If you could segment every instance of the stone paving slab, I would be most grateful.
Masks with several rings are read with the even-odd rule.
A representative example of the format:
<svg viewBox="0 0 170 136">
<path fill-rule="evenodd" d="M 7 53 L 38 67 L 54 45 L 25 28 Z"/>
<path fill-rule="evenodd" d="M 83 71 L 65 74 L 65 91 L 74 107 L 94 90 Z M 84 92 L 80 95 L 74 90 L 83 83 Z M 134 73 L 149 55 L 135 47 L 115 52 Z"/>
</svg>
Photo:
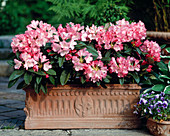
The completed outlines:
<svg viewBox="0 0 170 136">
<path fill-rule="evenodd" d="M 22 117 L 26 115 L 25 114 L 23 110 L 18 110 L 16 111 L 12 111 L 8 112 L 0 113 L 0 116 L 4 116 L 12 118 Z"/>
<path fill-rule="evenodd" d="M 19 130 L 13 129 L 15 130 L 0 130 L 0 135 L 5 136 L 153 136 L 147 132 L 143 132 L 142 130 L 126 130 L 108 129 L 92 129 L 70 130 L 38 130 Z"/>
</svg>

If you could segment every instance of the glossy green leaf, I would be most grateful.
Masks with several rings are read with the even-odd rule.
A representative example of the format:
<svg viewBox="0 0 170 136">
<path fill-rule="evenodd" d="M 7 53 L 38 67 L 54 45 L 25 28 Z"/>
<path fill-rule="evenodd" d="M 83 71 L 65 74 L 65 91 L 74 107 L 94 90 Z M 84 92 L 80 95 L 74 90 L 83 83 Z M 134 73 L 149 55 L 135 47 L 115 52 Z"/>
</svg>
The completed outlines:
<svg viewBox="0 0 170 136">
<path fill-rule="evenodd" d="M 163 78 L 170 79 L 170 77 L 169 77 L 165 75 L 160 75 L 159 78 Z"/>
<path fill-rule="evenodd" d="M 164 44 L 160 46 L 161 48 L 162 49 L 166 47 L 166 44 Z"/>
<path fill-rule="evenodd" d="M 14 66 L 15 64 L 13 60 L 8 60 L 7 62 L 10 66 Z"/>
<path fill-rule="evenodd" d="M 35 72 L 33 69 L 29 69 L 28 71 L 34 73 L 38 75 L 45 76 L 46 74 L 42 71 Z"/>
<path fill-rule="evenodd" d="M 11 81 L 18 78 L 19 77 L 21 77 L 24 73 L 26 71 L 22 70 L 15 70 L 11 75 L 9 78 L 9 81 Z"/>
<path fill-rule="evenodd" d="M 40 90 L 39 91 L 39 87 L 37 83 L 35 81 L 34 85 L 34 89 L 37 94 L 38 94 Z"/>
<path fill-rule="evenodd" d="M 110 83 L 110 80 L 108 78 L 104 78 L 103 81 L 106 83 Z"/>
<path fill-rule="evenodd" d="M 53 69 L 49 69 L 46 73 L 50 75 L 56 75 L 56 73 Z"/>
<path fill-rule="evenodd" d="M 65 57 L 58 57 L 59 68 L 60 66 L 61 68 L 65 60 Z"/>
<path fill-rule="evenodd" d="M 105 55 L 105 59 L 106 58 L 110 57 L 111 53 L 111 50 L 108 50 Z"/>
<path fill-rule="evenodd" d="M 169 47 L 165 49 L 169 54 L 170 52 L 170 47 Z"/>
<path fill-rule="evenodd" d="M 42 92 L 46 94 L 47 92 L 47 87 L 48 86 L 44 85 L 41 84 L 40 90 L 44 91 Z"/>
<path fill-rule="evenodd" d="M 42 79 L 42 77 L 37 76 L 36 79 L 37 84 L 41 84 L 40 83 Z"/>
<path fill-rule="evenodd" d="M 140 78 L 136 72 L 132 73 L 129 73 L 129 75 L 130 75 L 135 79 L 136 83 L 139 83 L 140 82 Z"/>
<path fill-rule="evenodd" d="M 166 94 L 170 95 L 170 85 L 169 85 L 165 87 L 164 92 Z"/>
<path fill-rule="evenodd" d="M 81 83 L 83 84 L 87 81 L 86 80 L 82 75 L 81 79 Z"/>
<path fill-rule="evenodd" d="M 31 73 L 26 72 L 24 75 L 24 79 L 26 84 L 29 85 L 32 80 L 32 76 Z"/>
<path fill-rule="evenodd" d="M 8 82 L 8 88 L 11 88 L 14 84 L 15 86 L 15 84 L 18 80 L 20 78 L 17 78 Z"/>
<path fill-rule="evenodd" d="M 49 79 L 52 84 L 55 85 L 55 80 L 53 76 L 49 76 Z"/>
<path fill-rule="evenodd" d="M 119 78 L 119 81 L 122 86 L 124 83 L 124 78 Z"/>
<path fill-rule="evenodd" d="M 157 63 L 157 64 L 160 69 L 164 69 L 164 70 L 168 71 L 168 69 L 165 63 L 161 61 Z"/>
<path fill-rule="evenodd" d="M 86 46 L 87 49 L 86 50 L 91 53 L 94 55 L 92 56 L 97 56 L 98 58 L 98 54 L 97 50 L 96 50 L 92 47 L 90 46 Z"/>
<path fill-rule="evenodd" d="M 18 84 L 17 89 L 21 89 L 27 87 L 28 86 L 25 82 L 24 80 L 22 81 Z"/>
<path fill-rule="evenodd" d="M 65 85 L 67 82 L 70 76 L 70 72 L 69 72 L 65 70 L 63 70 L 63 72 L 61 74 L 60 79 L 61 85 Z"/>
<path fill-rule="evenodd" d="M 164 84 L 157 84 L 153 86 L 152 89 L 152 90 L 156 91 L 161 92 L 164 90 L 165 86 Z"/>
</svg>

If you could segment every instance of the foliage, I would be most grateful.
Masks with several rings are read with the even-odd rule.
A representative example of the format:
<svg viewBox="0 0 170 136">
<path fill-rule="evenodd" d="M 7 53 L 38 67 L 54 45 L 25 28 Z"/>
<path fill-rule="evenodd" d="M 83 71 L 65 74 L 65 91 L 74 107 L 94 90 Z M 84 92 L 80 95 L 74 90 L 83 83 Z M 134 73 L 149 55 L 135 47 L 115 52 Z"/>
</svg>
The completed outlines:
<svg viewBox="0 0 170 136">
<path fill-rule="evenodd" d="M 134 113 L 141 117 L 152 118 L 155 120 L 161 121 L 165 121 L 170 120 L 170 95 L 167 94 L 167 95 L 163 93 L 164 92 L 158 94 L 153 91 L 151 93 L 150 89 L 148 90 L 147 90 L 142 94 L 141 95 L 140 100 L 136 106 L 135 104 L 135 109 Z"/>
<path fill-rule="evenodd" d="M 47 91 L 47 85 L 50 84 L 56 85 L 60 84 L 64 85 L 69 83 L 88 84 L 94 84 L 104 86 L 108 83 L 118 83 L 122 84 L 127 83 L 139 83 L 147 79 L 142 79 L 146 77 L 149 81 L 150 76 L 154 74 L 152 71 L 157 68 L 156 63 L 160 61 L 160 55 L 161 49 L 157 43 L 146 39 L 146 30 L 144 25 L 141 21 L 137 23 L 135 22 L 130 23 L 124 19 L 116 21 L 116 25 L 111 23 L 106 27 L 100 26 L 98 27 L 94 25 L 85 27 L 79 24 L 67 23 L 65 28 L 61 25 L 56 29 L 49 24 L 33 20 L 30 25 L 27 26 L 27 30 L 24 34 L 16 35 L 11 44 L 13 52 L 11 56 L 11 60 L 7 62 L 16 70 L 10 75 L 8 87 L 12 87 L 17 82 L 19 78 L 24 77 L 22 82 L 19 84 L 17 88 L 23 88 L 29 85 L 33 86 L 37 94 L 41 89 L 45 94 Z"/>
<path fill-rule="evenodd" d="M 151 1 L 145 0 L 133 0 L 134 4 L 128 5 L 130 6 L 132 10 L 131 10 L 129 15 L 131 19 L 135 20 L 136 21 L 141 20 L 145 23 L 147 30 L 161 31 L 165 31 L 169 32 L 170 31 L 169 27 L 170 29 L 169 23 L 170 25 L 170 14 L 169 16 L 170 8 L 170 1 L 168 0 L 149 0 Z"/>
<path fill-rule="evenodd" d="M 51 19 L 52 12 L 50 12 L 48 11 L 50 4 L 45 1 L 46 0 L 27 0 L 21 1 L 23 0 L 7 0 L 6 2 L 6 6 L 2 7 L 1 4 L 3 0 L 0 0 L 0 27 L 0 35 L 13 34 L 22 33 L 26 30 L 25 26 L 29 24 L 31 20 L 33 20 L 35 17 L 37 20 L 41 20 L 49 22 Z"/>
<path fill-rule="evenodd" d="M 107 23 L 111 22 L 115 24 L 116 22 L 116 21 L 120 20 L 124 18 L 129 21 L 131 19 L 127 17 L 128 8 L 125 6 L 116 5 L 114 0 L 114 3 L 113 1 L 109 1 L 100 13 L 98 17 L 97 16 L 95 23 L 93 24 L 99 25 L 103 25 L 103 26 Z"/>
<path fill-rule="evenodd" d="M 58 17 L 58 22 L 62 22 L 65 24 L 65 23 L 70 22 L 79 23 L 83 25 L 93 25 L 91 24 L 99 25 L 103 25 L 104 23 L 113 22 L 113 23 L 119 20 L 124 18 L 129 9 L 127 5 L 132 3 L 132 0 L 106 0 L 108 1 L 102 0 L 78 0 L 80 1 L 74 0 L 67 0 L 69 1 L 63 0 L 45 0 L 53 3 L 53 4 L 50 8 L 50 10 L 53 10 L 56 14 L 57 19 Z M 102 19 L 102 21 L 101 22 L 98 20 Z M 65 19 L 66 22 L 63 22 L 64 19 Z M 108 12 L 107 13 L 107 14 L 104 13 Z M 115 12 L 114 13 L 114 14 L 111 13 Z"/>
</svg>

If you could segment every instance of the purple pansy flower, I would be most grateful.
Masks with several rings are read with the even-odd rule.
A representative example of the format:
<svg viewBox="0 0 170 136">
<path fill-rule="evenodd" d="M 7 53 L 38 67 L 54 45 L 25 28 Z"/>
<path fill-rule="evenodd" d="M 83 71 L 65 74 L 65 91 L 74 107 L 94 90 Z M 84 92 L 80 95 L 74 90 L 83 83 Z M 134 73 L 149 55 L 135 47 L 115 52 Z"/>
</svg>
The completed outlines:
<svg viewBox="0 0 170 136">
<path fill-rule="evenodd" d="M 167 101 L 165 101 L 162 103 L 163 107 L 163 108 L 167 108 L 168 106 L 168 105 Z"/>
<path fill-rule="evenodd" d="M 158 108 L 157 107 L 157 112 L 160 113 L 162 111 Z"/>
<path fill-rule="evenodd" d="M 139 102 L 139 104 L 143 104 L 142 103 L 146 104 L 147 102 L 148 101 L 143 98 L 141 98 Z"/>
<path fill-rule="evenodd" d="M 163 106 L 162 105 L 162 102 L 160 101 L 159 101 L 155 104 L 159 107 Z"/>
</svg>

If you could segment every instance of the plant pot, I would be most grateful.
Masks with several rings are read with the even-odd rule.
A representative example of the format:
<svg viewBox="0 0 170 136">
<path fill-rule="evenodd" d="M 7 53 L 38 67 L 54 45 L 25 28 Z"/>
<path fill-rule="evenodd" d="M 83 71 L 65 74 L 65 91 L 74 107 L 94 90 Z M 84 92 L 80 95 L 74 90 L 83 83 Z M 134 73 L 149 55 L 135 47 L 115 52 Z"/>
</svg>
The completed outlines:
<svg viewBox="0 0 170 136">
<path fill-rule="evenodd" d="M 58 87 L 48 86 L 48 93 L 44 95 L 41 91 L 40 94 L 36 94 L 34 90 L 30 88 L 23 89 L 26 91 L 26 95 L 25 106 L 24 110 L 27 116 L 25 122 L 25 129 L 64 129 L 87 128 L 128 128 L 126 129 L 139 128 L 140 126 L 140 122 L 138 118 L 134 116 L 133 111 L 133 105 L 137 103 L 139 99 L 139 91 L 141 88 L 136 84 L 128 84 L 124 85 L 116 84 L 111 85 L 107 85 L 107 88 L 97 87 L 81 87 L 81 85 L 63 85 L 65 86 L 58 85 Z"/>
<path fill-rule="evenodd" d="M 154 120 L 150 118 L 149 118 L 147 122 L 147 128 L 149 129 L 150 133 L 154 135 L 155 136 L 170 136 L 170 121 L 166 121 L 160 122 Z"/>
</svg>

